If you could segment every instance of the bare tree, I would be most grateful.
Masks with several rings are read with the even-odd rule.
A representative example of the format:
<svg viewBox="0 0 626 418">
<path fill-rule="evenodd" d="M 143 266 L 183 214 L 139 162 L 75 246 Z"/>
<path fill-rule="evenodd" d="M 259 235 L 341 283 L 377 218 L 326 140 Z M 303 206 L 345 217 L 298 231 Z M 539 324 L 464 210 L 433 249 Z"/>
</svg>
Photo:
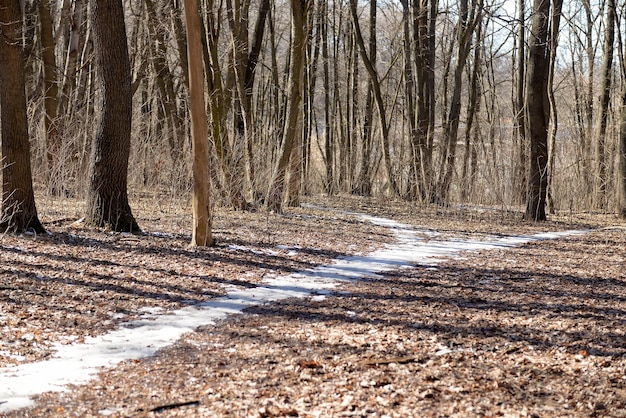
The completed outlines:
<svg viewBox="0 0 626 418">
<path fill-rule="evenodd" d="M 455 65 L 453 77 L 452 94 L 450 100 L 450 106 L 444 126 L 444 142 L 441 155 L 440 171 L 434 201 L 441 204 L 448 204 L 449 194 L 456 157 L 456 147 L 461 111 L 461 94 L 463 74 L 471 49 L 474 30 L 482 18 L 483 0 L 472 0 L 471 7 L 468 0 L 461 0 L 460 5 L 460 13 L 456 29 L 457 47 L 454 61 Z"/>
<path fill-rule="evenodd" d="M 97 60 L 99 66 L 102 92 L 101 117 L 93 146 L 92 158 L 88 190 L 87 221 L 96 225 L 109 227 L 115 231 L 141 232 L 132 213 L 128 200 L 127 184 L 131 129 L 132 103 L 131 77 L 124 18 L 124 10 L 121 0 L 94 0 L 91 14 Z"/>
<path fill-rule="evenodd" d="M 391 187 L 392 193 L 396 196 L 402 195 L 396 176 L 393 172 L 389 139 L 389 124 L 387 118 L 387 113 L 382 92 L 380 78 L 372 60 L 369 56 L 362 34 L 358 17 L 356 0 L 350 0 L 350 10 L 357 44 L 360 56 L 369 76 L 369 80 L 371 81 L 378 113 L 382 136 L 382 145 L 385 164 L 387 171 L 387 179 Z"/>
<path fill-rule="evenodd" d="M 2 215 L 0 219 L 0 226 L 2 230 L 18 233 L 31 229 L 38 233 L 46 232 L 38 218 L 35 202 L 32 181 L 25 87 L 24 64 L 22 49 L 22 18 L 19 0 L 6 0 L 0 6 L 0 75 L 0 118 L 2 149 Z"/>
<path fill-rule="evenodd" d="M 529 54 L 527 66 L 527 77 L 525 101 L 526 124 L 530 142 L 530 164 L 527 203 L 525 218 L 536 221 L 546 221 L 546 203 L 547 181 L 549 109 L 548 90 L 548 81 L 550 61 L 550 53 L 548 40 L 550 12 L 550 0 L 534 0 L 532 15 L 532 23 L 529 42 Z"/>
<path fill-rule="evenodd" d="M 607 171 L 606 140 L 607 126 L 609 114 L 609 103 L 611 96 L 613 72 L 613 63 L 615 32 L 616 9 L 615 0 L 608 0 L 607 4 L 606 13 L 603 55 L 602 75 L 599 108 L 599 116 L 598 129 L 596 137 L 596 147 L 597 177 L 595 199 L 595 206 L 599 208 L 605 208 L 606 204 L 605 197 L 608 178 Z"/>
<path fill-rule="evenodd" d="M 274 171 L 267 197 L 267 208 L 276 212 L 281 212 L 284 196 L 287 170 L 292 150 L 298 143 L 298 136 L 301 130 L 301 108 L 303 81 L 304 57 L 306 52 L 307 36 L 308 30 L 306 29 L 307 15 L 310 5 L 309 0 L 291 0 L 291 45 L 289 65 L 289 79 L 287 89 L 288 95 L 284 128 L 282 134 L 282 145 L 278 162 Z"/>
<path fill-rule="evenodd" d="M 204 94 L 204 77 L 202 59 L 199 53 L 201 49 L 201 41 L 200 18 L 197 3 L 193 0 L 185 0 L 185 20 L 187 24 L 187 36 L 189 83 L 191 99 L 192 136 L 193 148 L 193 216 L 192 245 L 197 246 L 209 246 L 213 244 L 211 225 L 210 199 L 209 190 L 210 186 L 208 148 L 208 128 Z"/>
</svg>

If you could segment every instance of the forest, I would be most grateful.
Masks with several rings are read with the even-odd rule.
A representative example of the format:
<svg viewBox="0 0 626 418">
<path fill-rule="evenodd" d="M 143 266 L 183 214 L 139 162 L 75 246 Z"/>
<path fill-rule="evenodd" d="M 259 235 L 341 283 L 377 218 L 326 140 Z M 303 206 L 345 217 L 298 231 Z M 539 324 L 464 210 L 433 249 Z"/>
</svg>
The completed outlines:
<svg viewBox="0 0 626 418">
<path fill-rule="evenodd" d="M 557 211 L 624 212 L 622 105 L 624 99 L 623 4 L 613 0 L 568 2 L 526 1 L 355 1 L 201 1 L 184 8 L 182 2 L 127 1 L 102 3 L 84 0 L 44 1 L 27 1 L 22 9 L 12 0 L 4 10 L 2 99 L 3 131 L 3 220 L 9 230 L 39 229 L 32 189 L 43 196 L 71 197 L 86 202 L 88 218 L 96 225 L 108 224 L 119 230 L 138 230 L 126 195 L 188 198 L 206 194 L 204 205 L 280 211 L 284 205 L 297 206 L 300 196 L 318 193 L 392 197 L 423 204 L 449 205 L 458 203 L 513 208 L 525 206 L 527 219 L 540 220 Z M 197 30 L 185 30 L 191 21 Z"/>
<path fill-rule="evenodd" d="M 625 269 L 626 251 L 626 2 L 615 0 L 166 0 L 0 0 L 0 417 L 343 417 L 626 417 Z"/>
</svg>

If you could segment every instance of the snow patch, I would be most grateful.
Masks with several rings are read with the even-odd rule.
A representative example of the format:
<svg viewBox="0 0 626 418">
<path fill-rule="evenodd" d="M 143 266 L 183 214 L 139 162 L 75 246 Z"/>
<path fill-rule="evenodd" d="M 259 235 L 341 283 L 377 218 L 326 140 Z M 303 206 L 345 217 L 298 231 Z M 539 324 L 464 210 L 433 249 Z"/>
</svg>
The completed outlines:
<svg viewBox="0 0 626 418">
<path fill-rule="evenodd" d="M 268 276 L 261 286 L 250 288 L 228 286 L 226 296 L 166 313 L 150 309 L 143 309 L 144 318 L 124 323 L 119 329 L 97 337 L 86 337 L 83 343 L 55 344 L 56 354 L 47 360 L 0 369 L 0 413 L 27 407 L 33 404 L 31 397 L 47 391 L 65 391 L 66 385 L 87 383 L 103 367 L 112 367 L 124 360 L 142 358 L 154 355 L 156 351 L 172 344 L 185 333 L 192 332 L 199 326 L 212 324 L 228 315 L 239 313 L 246 307 L 293 297 L 306 297 L 315 292 L 319 300 L 341 281 L 350 281 L 417 264 L 433 266 L 444 259 L 465 251 L 474 251 L 498 248 L 510 248 L 532 241 L 557 238 L 569 235 L 586 233 L 583 231 L 568 231 L 556 233 L 546 233 L 530 236 L 514 236 L 486 241 L 477 241 L 466 239 L 454 239 L 446 241 L 430 240 L 439 234 L 429 230 L 415 230 L 410 226 L 387 219 L 365 215 L 353 214 L 365 221 L 391 229 L 395 234 L 397 241 L 367 255 L 338 259 L 335 263 L 285 276 Z M 249 247 L 230 245 L 231 249 L 256 253 L 263 253 Z M 348 315 L 356 316 L 355 312 L 347 312 Z"/>
</svg>

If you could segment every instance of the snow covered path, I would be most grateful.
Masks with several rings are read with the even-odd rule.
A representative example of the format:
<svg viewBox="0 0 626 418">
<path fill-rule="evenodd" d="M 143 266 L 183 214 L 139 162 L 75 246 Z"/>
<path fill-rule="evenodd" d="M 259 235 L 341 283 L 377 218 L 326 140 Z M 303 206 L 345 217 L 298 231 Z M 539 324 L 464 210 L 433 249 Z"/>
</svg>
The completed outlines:
<svg viewBox="0 0 626 418">
<path fill-rule="evenodd" d="M 341 259 L 331 264 L 289 275 L 269 278 L 260 287 L 248 288 L 234 286 L 227 288 L 227 295 L 207 302 L 149 318 L 125 323 L 121 328 L 95 338 L 87 337 L 84 342 L 70 345 L 57 345 L 57 354 L 48 360 L 0 369 L 0 413 L 32 405 L 31 397 L 47 391 L 65 391 L 68 384 L 80 384 L 88 382 L 102 367 L 113 367 L 121 361 L 151 356 L 158 350 L 172 344 L 184 334 L 204 325 L 208 325 L 230 314 L 240 313 L 246 307 L 291 297 L 305 297 L 315 293 L 320 297 L 331 292 L 332 288 L 342 281 L 355 280 L 404 267 L 420 264 L 433 265 L 444 259 L 465 251 L 515 247 L 528 242 L 584 233 L 588 231 L 569 231 L 505 237 L 481 241 L 465 239 L 436 240 L 437 233 L 421 230 L 383 218 L 354 214 L 363 220 L 392 229 L 397 241 L 369 254 Z"/>
</svg>

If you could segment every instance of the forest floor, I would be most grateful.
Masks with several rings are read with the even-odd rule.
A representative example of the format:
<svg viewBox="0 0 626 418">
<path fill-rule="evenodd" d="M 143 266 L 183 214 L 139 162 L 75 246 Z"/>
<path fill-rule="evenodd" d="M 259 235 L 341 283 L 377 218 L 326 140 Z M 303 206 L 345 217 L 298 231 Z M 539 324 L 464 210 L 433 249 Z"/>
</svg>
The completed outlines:
<svg viewBox="0 0 626 418">
<path fill-rule="evenodd" d="M 286 214 L 216 211 L 215 222 L 216 248 L 198 249 L 188 248 L 190 216 L 172 207 L 143 206 L 135 211 L 145 234 L 134 236 L 87 228 L 76 222 L 81 211 L 69 201 L 48 206 L 41 216 L 51 235 L 3 236 L 0 242 L 0 374 L 12 367 L 53 358 L 59 346 L 72 346 L 102 335 L 132 321 L 191 306 L 225 295 L 232 287 L 253 289 L 269 277 L 289 274 L 392 245 L 396 238 L 391 228 L 367 222 L 351 213 L 365 213 L 398 221 L 423 231 L 438 232 L 425 238 L 445 243 L 453 239 L 491 240 L 495 238 L 552 231 L 590 229 L 589 233 L 527 243 L 517 247 L 464 252 L 433 265 L 418 264 L 344 283 L 325 293 L 261 304 L 188 333 L 151 357 L 127 360 L 102 371 L 89 382 L 36 396 L 34 406 L 0 414 L 7 417 L 113 416 L 118 417 L 274 417 L 289 416 L 312 417 L 349 416 L 367 417 L 520 416 L 551 417 L 626 416 L 626 232 L 612 215 L 567 214 L 541 224 L 523 222 L 519 212 L 489 209 L 416 207 L 405 203 L 343 197 L 332 199 L 311 199 L 312 206 L 288 210 Z"/>
</svg>

